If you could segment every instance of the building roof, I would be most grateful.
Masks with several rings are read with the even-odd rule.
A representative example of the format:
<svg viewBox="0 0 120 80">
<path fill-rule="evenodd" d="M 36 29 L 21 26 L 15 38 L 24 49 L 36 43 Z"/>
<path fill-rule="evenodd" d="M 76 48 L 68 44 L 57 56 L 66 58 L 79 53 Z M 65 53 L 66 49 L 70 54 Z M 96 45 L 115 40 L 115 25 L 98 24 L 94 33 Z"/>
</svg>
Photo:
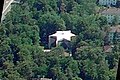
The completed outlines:
<svg viewBox="0 0 120 80">
<path fill-rule="evenodd" d="M 101 12 L 99 12 L 103 15 L 120 15 L 120 9 L 118 8 L 108 8 L 110 9 L 105 9 Z"/>
<path fill-rule="evenodd" d="M 53 37 L 53 36 L 57 37 L 57 42 L 62 40 L 65 39 L 69 41 L 70 41 L 72 36 L 74 36 L 76 35 L 70 32 L 72 31 L 69 30 L 67 31 L 58 31 L 54 34 L 53 34 L 48 37 Z"/>
<path fill-rule="evenodd" d="M 64 56 L 66 57 L 70 56 L 70 53 L 64 52 Z"/>
<path fill-rule="evenodd" d="M 107 45 L 103 47 L 104 52 L 112 52 L 112 46 L 111 45 Z"/>
<path fill-rule="evenodd" d="M 3 13 L 4 13 L 14 0 L 4 0 Z"/>
<path fill-rule="evenodd" d="M 46 52 L 50 52 L 52 50 L 48 49 L 44 49 L 43 51 Z"/>
<path fill-rule="evenodd" d="M 111 27 L 110 28 L 109 32 L 120 32 L 120 25 L 115 26 Z"/>
</svg>

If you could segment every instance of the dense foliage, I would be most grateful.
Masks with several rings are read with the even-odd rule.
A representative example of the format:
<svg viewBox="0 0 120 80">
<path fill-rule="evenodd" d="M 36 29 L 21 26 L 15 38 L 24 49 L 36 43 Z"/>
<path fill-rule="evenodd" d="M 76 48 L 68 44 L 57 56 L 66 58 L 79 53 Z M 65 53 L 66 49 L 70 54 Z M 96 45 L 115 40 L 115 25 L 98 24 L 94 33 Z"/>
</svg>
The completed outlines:
<svg viewBox="0 0 120 80">
<path fill-rule="evenodd" d="M 3 22 L 0 27 L 0 78 L 4 80 L 30 80 L 31 78 L 44 77 L 51 78 L 54 80 L 109 80 L 115 80 L 118 58 L 120 53 L 119 51 L 120 47 L 118 44 L 114 49 L 114 51 L 108 54 L 103 52 L 102 48 L 104 44 L 105 28 L 106 30 L 107 24 L 106 19 L 98 14 L 97 13 L 98 9 L 102 8 L 96 4 L 96 0 L 21 0 L 19 4 L 13 4 L 12 7 L 11 11 L 7 14 L 6 18 Z M 65 51 L 63 47 L 59 46 L 56 47 L 51 50 L 51 52 L 47 53 L 43 52 L 43 47 L 46 47 L 48 42 L 48 36 L 54 33 L 58 30 L 71 30 L 76 36 L 72 41 L 72 55 L 74 56 L 67 56 L 69 57 L 64 56 Z"/>
</svg>

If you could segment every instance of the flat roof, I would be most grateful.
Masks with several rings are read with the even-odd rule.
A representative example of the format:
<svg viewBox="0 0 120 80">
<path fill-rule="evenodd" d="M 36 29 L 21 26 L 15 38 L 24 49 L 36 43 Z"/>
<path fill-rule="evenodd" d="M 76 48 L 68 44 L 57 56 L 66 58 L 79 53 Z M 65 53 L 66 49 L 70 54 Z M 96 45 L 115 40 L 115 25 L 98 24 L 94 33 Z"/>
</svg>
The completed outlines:
<svg viewBox="0 0 120 80">
<path fill-rule="evenodd" d="M 48 37 L 53 37 L 53 36 L 57 37 L 57 41 L 61 41 L 61 40 L 65 39 L 70 41 L 71 37 L 76 35 L 70 32 L 72 31 L 69 30 L 67 31 L 58 31 L 54 34 L 53 34 Z"/>
<path fill-rule="evenodd" d="M 51 36 L 70 36 L 68 35 L 73 36 L 74 36 L 76 35 L 72 34 L 70 30 L 66 31 L 58 31 L 54 34 L 50 35 Z"/>
</svg>

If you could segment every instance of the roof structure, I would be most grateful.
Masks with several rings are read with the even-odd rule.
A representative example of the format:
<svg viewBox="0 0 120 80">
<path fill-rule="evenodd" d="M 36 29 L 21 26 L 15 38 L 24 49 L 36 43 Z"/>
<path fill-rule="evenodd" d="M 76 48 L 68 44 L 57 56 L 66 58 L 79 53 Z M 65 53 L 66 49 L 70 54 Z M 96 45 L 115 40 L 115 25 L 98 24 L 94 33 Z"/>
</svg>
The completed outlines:
<svg viewBox="0 0 120 80">
<path fill-rule="evenodd" d="M 108 8 L 110 9 L 105 9 L 101 12 L 99 12 L 103 15 L 120 15 L 120 9 L 118 8 Z"/>
<path fill-rule="evenodd" d="M 48 37 L 57 37 L 56 43 L 58 43 L 58 41 L 61 41 L 65 39 L 69 41 L 70 41 L 72 36 L 74 36 L 76 35 L 70 32 L 72 31 L 69 30 L 67 31 L 58 31 L 54 34 L 53 34 Z"/>
<path fill-rule="evenodd" d="M 120 25 L 116 25 L 118 26 L 110 27 L 109 33 L 110 32 L 120 32 Z"/>
<path fill-rule="evenodd" d="M 108 52 L 112 52 L 112 47 L 114 46 L 108 45 L 107 45 L 103 47 L 105 53 L 106 52 L 107 53 Z"/>
</svg>

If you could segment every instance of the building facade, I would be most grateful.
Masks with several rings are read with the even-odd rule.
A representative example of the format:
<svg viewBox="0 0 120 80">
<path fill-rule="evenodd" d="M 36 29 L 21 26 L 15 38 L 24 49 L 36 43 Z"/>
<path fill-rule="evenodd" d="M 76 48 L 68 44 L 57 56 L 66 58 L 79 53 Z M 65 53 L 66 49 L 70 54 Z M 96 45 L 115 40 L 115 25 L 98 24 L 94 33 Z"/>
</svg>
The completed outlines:
<svg viewBox="0 0 120 80">
<path fill-rule="evenodd" d="M 20 0 L 4 0 L 4 3 L 3 8 L 1 21 L 3 21 L 4 20 L 6 15 L 11 9 L 11 4 L 14 3 L 19 3 Z"/>
<path fill-rule="evenodd" d="M 110 27 L 110 29 L 108 33 L 108 41 L 113 42 L 114 40 L 119 41 L 120 41 L 120 25 L 114 27 Z"/>
<path fill-rule="evenodd" d="M 118 0 L 99 0 L 99 4 L 101 5 L 105 5 L 109 6 L 112 5 L 116 5 L 117 1 Z"/>
<path fill-rule="evenodd" d="M 120 9 L 118 8 L 108 8 L 110 9 L 106 9 L 99 13 L 101 14 L 101 15 L 106 17 L 108 23 L 113 23 L 114 21 L 117 22 L 117 20 L 119 24 L 120 22 Z"/>
</svg>

